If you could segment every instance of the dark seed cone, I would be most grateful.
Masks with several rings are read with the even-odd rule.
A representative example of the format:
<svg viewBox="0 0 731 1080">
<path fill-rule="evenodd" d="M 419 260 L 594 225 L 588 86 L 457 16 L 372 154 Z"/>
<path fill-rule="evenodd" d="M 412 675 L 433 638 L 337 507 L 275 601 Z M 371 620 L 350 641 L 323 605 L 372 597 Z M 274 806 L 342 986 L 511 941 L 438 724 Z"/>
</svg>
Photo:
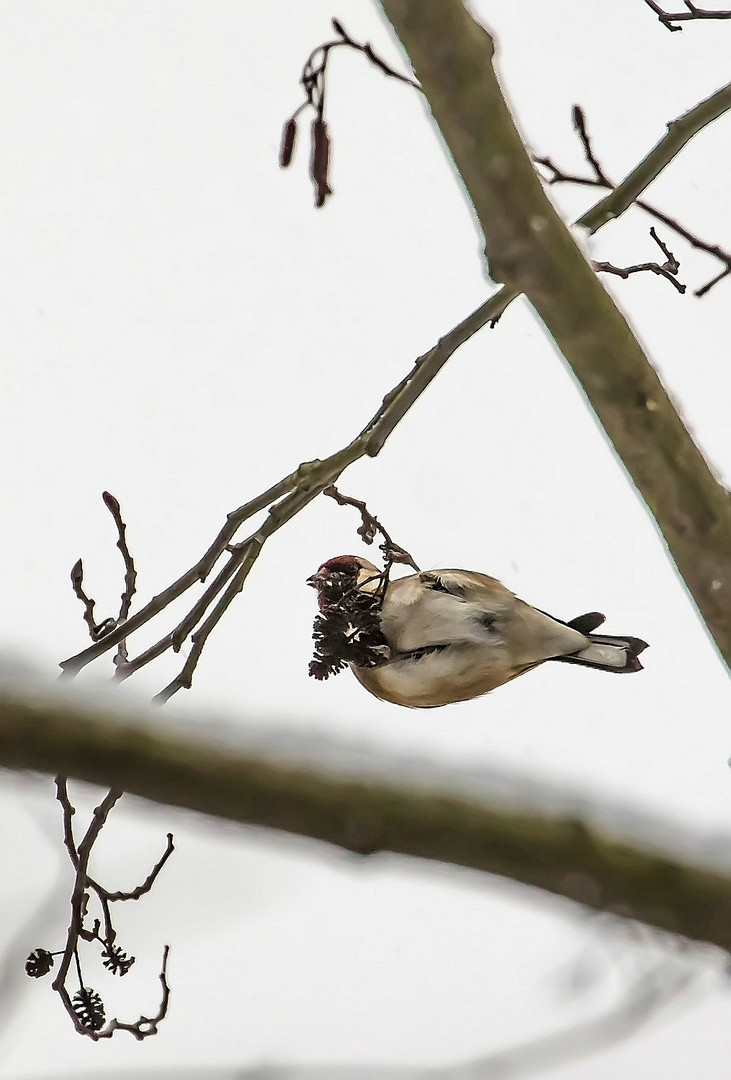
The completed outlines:
<svg viewBox="0 0 731 1080">
<path fill-rule="evenodd" d="M 82 1025 L 89 1030 L 96 1031 L 100 1030 L 105 1024 L 105 1011 L 103 1002 L 99 994 L 91 988 L 83 987 L 75 994 L 72 1000 L 72 1007 L 75 1014 Z"/>
<path fill-rule="evenodd" d="M 113 974 L 121 976 L 125 976 L 135 962 L 135 956 L 130 957 L 118 946 L 113 945 L 111 946 L 106 946 L 102 952 L 102 960 L 103 966 Z"/>
<path fill-rule="evenodd" d="M 52 954 L 48 951 L 42 948 L 36 948 L 27 958 L 25 964 L 25 971 L 28 976 L 34 978 L 39 978 L 48 974 L 54 965 L 54 959 Z"/>
<path fill-rule="evenodd" d="M 330 143 L 326 122 L 319 117 L 312 122 L 312 150 L 310 164 L 310 174 L 315 190 L 315 204 L 318 208 L 323 206 L 328 196 L 333 193 L 329 183 Z"/>
<path fill-rule="evenodd" d="M 295 143 L 297 131 L 297 126 L 296 121 L 293 117 L 288 119 L 283 128 L 282 137 L 280 148 L 279 163 L 280 167 L 287 168 L 290 164 L 292 159 Z"/>
</svg>

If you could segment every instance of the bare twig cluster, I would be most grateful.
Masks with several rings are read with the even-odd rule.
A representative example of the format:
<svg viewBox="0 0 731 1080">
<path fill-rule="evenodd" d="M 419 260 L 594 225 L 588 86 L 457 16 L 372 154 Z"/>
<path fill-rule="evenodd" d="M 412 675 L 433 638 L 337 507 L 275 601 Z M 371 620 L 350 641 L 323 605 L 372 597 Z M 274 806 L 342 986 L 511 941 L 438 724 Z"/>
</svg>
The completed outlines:
<svg viewBox="0 0 731 1080">
<path fill-rule="evenodd" d="M 368 509 L 365 502 L 342 494 L 333 483 L 323 490 L 323 494 L 334 499 L 340 506 L 351 506 L 357 509 L 361 516 L 361 525 L 356 531 L 366 545 L 371 545 L 378 533 L 384 538 L 379 547 L 383 555 L 385 565 L 384 572 L 387 578 L 393 564 L 404 564 L 409 566 L 418 573 L 420 569 L 409 552 L 394 542 L 390 535 L 379 521 Z"/>
<path fill-rule="evenodd" d="M 46 975 L 55 965 L 54 956 L 62 956 L 53 985 L 79 1032 L 95 1039 L 111 1037 L 115 1030 L 127 1030 L 140 1040 L 156 1032 L 157 1024 L 166 1016 L 169 994 L 166 973 L 168 951 L 165 947 L 160 977 L 164 993 L 155 1018 L 142 1017 L 131 1024 L 115 1019 L 107 1022 L 103 1000 L 98 992 L 87 985 L 83 974 L 80 947 L 81 941 L 98 945 L 103 966 L 111 973 L 122 977 L 128 973 L 135 961 L 117 943 L 111 907 L 113 903 L 136 900 L 150 891 L 157 877 L 174 849 L 172 834 L 168 834 L 166 849 L 141 885 L 129 891 L 110 891 L 94 879 L 87 870 L 91 853 L 112 809 L 121 796 L 120 791 L 109 791 L 95 811 L 83 839 L 77 844 L 74 836 L 72 819 L 76 811 L 70 799 L 66 778 L 56 777 L 57 798 L 62 807 L 64 831 L 64 843 L 75 872 L 71 901 L 71 918 L 64 949 L 54 953 L 38 948 L 27 958 L 26 973 L 36 978 Z M 72 995 L 66 987 L 72 965 L 78 982 L 78 990 Z M 98 904 L 101 916 L 91 919 L 89 907 L 92 896 Z"/>
<path fill-rule="evenodd" d="M 618 267 L 608 262 L 594 261 L 592 265 L 599 272 L 604 272 L 616 275 L 624 279 L 635 273 L 642 272 L 650 272 L 663 277 L 667 280 L 683 295 L 687 287 L 676 279 L 681 264 L 658 236 L 655 229 L 651 226 L 650 235 L 666 257 L 666 261 L 662 264 L 655 262 L 647 262 L 625 267 Z"/>
<path fill-rule="evenodd" d="M 645 4 L 658 16 L 658 20 L 671 32 L 684 30 L 682 26 L 676 24 L 680 22 L 703 20 L 724 20 L 731 19 L 731 10 L 717 10 L 700 8 L 689 0 L 683 0 L 685 11 L 670 13 L 665 11 L 656 0 L 644 0 Z"/>
<path fill-rule="evenodd" d="M 296 142 L 297 130 L 297 116 L 308 107 L 313 109 L 315 114 L 312 124 L 311 137 L 310 175 L 315 191 L 315 207 L 322 207 L 329 196 L 333 194 L 329 179 L 331 142 L 325 117 L 326 83 L 328 61 L 333 50 L 343 47 L 362 53 L 370 63 L 387 75 L 420 90 L 418 83 L 396 71 L 377 55 L 370 44 L 357 42 L 347 33 L 339 21 L 334 18 L 330 21 L 338 38 L 319 45 L 309 56 L 303 67 L 300 80 L 306 98 L 284 124 L 279 161 L 281 167 L 286 168 L 291 164 Z"/>
<path fill-rule="evenodd" d="M 482 305 L 447 334 L 434 347 L 417 359 L 409 373 L 388 393 L 374 416 L 348 445 L 325 459 L 305 462 L 286 477 L 231 513 L 205 553 L 194 565 L 129 617 L 93 640 L 91 645 L 60 664 L 65 676 L 72 676 L 132 635 L 194 586 L 206 581 L 222 558 L 223 564 L 184 618 L 148 649 L 116 665 L 115 677 L 123 680 L 167 651 L 179 652 L 189 640 L 191 648 L 179 674 L 154 698 L 159 703 L 167 700 L 180 689 L 189 687 L 207 639 L 243 586 L 266 541 L 327 488 L 334 484 L 345 468 L 365 456 L 377 456 L 389 436 L 458 347 L 499 313 L 507 302 L 503 293 Z M 237 532 L 249 519 L 265 510 L 269 511 L 263 523 L 243 541 L 234 542 Z M 411 561 L 410 556 L 391 541 L 392 561 Z"/>
<path fill-rule="evenodd" d="M 117 934 L 112 915 L 112 903 L 139 899 L 149 891 L 174 849 L 172 834 L 168 834 L 166 849 L 141 885 L 129 891 L 111 891 L 90 876 L 88 868 L 91 854 L 111 811 L 122 796 L 120 790 L 110 790 L 95 810 L 82 840 L 78 844 L 74 834 L 73 821 L 76 810 L 71 801 L 66 777 L 56 776 L 56 794 L 62 809 L 64 844 L 75 873 L 71 899 L 71 917 L 64 949 L 54 952 L 37 947 L 26 960 L 26 973 L 33 978 L 45 977 L 55 966 L 55 956 L 61 957 L 53 986 L 78 1031 L 94 1039 L 111 1037 L 116 1030 L 127 1030 L 140 1040 L 156 1033 L 158 1024 L 167 1014 L 169 992 L 166 973 L 168 950 L 165 946 L 160 978 L 163 989 L 159 1012 L 153 1017 L 141 1017 L 131 1024 L 114 1019 L 107 1022 L 105 1006 L 100 994 L 85 983 L 80 952 L 81 942 L 98 944 L 103 966 L 111 973 L 123 977 L 136 961 L 116 943 Z M 113 519 L 117 530 L 117 544 L 124 562 L 124 582 L 118 615 L 96 622 L 95 602 L 84 590 L 82 559 L 77 560 L 71 572 L 72 588 L 84 607 L 83 616 L 93 642 L 101 641 L 116 628 L 123 627 L 131 609 L 136 583 L 136 568 L 126 540 L 126 527 L 118 500 L 108 492 L 103 492 L 103 500 Z M 118 665 L 127 661 L 126 642 L 123 635 L 118 642 L 114 662 Z M 78 982 L 78 989 L 71 995 L 67 985 L 72 965 Z M 100 916 L 92 918 L 89 909 L 92 898 L 96 901 Z"/>
<path fill-rule="evenodd" d="M 593 175 L 581 176 L 564 171 L 548 156 L 537 156 L 534 160 L 547 171 L 546 182 L 550 185 L 565 183 L 611 190 L 617 187 L 609 178 L 594 152 L 583 110 L 577 104 L 572 111 L 573 123 L 581 142 L 585 157 Z M 694 291 L 693 295 L 699 298 L 704 296 L 718 283 L 731 274 L 731 252 L 709 243 L 692 233 L 676 220 L 643 199 L 637 198 L 634 204 L 680 236 L 694 248 L 713 256 L 722 264 L 723 268 L 718 274 Z M 662 275 L 671 279 L 677 288 L 679 284 L 672 276 L 673 272 L 667 262 L 664 268 L 667 272 Z M 676 263 L 674 256 L 669 256 L 668 263 Z M 603 265 L 600 269 L 609 269 Z M 659 268 L 651 271 L 657 273 Z M 631 273 L 636 271 L 627 268 Z"/>
</svg>

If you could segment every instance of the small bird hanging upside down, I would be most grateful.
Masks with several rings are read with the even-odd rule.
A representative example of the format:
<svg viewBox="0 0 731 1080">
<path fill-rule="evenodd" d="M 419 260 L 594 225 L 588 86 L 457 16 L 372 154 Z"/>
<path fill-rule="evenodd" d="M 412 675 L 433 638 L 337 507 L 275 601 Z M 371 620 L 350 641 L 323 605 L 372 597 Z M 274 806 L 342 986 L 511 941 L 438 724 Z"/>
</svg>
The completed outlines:
<svg viewBox="0 0 731 1080">
<path fill-rule="evenodd" d="M 638 657 L 648 644 L 636 637 L 599 635 L 593 632 L 604 622 L 604 616 L 594 611 L 565 623 L 523 602 L 494 578 L 475 572 L 454 569 L 423 571 L 388 583 L 381 599 L 383 575 L 372 563 L 356 556 L 340 556 L 326 561 L 308 581 L 317 589 L 321 614 L 316 623 L 316 637 L 326 640 L 331 629 L 330 642 L 339 641 L 344 647 L 334 646 L 335 662 L 315 660 L 310 671 L 321 679 L 348 664 L 360 683 L 379 699 L 413 708 L 429 708 L 479 697 L 550 659 L 615 672 L 634 672 L 643 669 Z"/>
</svg>

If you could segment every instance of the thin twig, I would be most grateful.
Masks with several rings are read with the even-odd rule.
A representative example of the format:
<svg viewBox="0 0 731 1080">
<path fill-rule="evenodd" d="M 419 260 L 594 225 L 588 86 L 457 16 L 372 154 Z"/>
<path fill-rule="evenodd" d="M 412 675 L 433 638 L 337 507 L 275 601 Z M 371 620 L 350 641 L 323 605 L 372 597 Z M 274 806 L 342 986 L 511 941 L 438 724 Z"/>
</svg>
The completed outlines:
<svg viewBox="0 0 731 1080">
<path fill-rule="evenodd" d="M 21 921 L 13 926 L 12 933 L 0 957 L 0 1039 L 9 1031 L 14 1012 L 19 1009 L 23 1000 L 27 972 L 27 960 L 25 956 L 28 941 L 43 939 L 48 933 L 53 924 L 60 904 L 66 891 L 67 875 L 65 866 L 58 868 L 54 881 L 38 901 L 33 900 L 25 904 L 21 914 Z M 11 921 L 6 915 L 6 928 Z M 49 954 L 54 958 L 61 952 Z M 26 965 L 26 969 L 23 973 L 23 960 Z"/>
<path fill-rule="evenodd" d="M 122 517 L 119 501 L 109 491 L 103 491 L 102 498 L 106 507 L 110 511 L 116 526 L 118 534 L 117 546 L 122 555 L 125 570 L 124 585 L 121 597 L 117 625 L 123 623 L 128 617 L 136 587 L 136 581 L 137 575 L 135 565 L 126 540 L 126 525 Z M 127 653 L 126 642 L 124 638 L 119 642 L 114 664 L 123 664 L 127 659 Z"/>
<path fill-rule="evenodd" d="M 717 10 L 697 8 L 690 0 L 684 0 L 686 10 L 682 12 L 670 13 L 665 12 L 655 0 L 644 0 L 645 4 L 658 16 L 658 20 L 671 32 L 682 31 L 683 27 L 673 24 L 678 22 L 702 20 L 724 20 L 731 19 L 731 10 Z"/>
<path fill-rule="evenodd" d="M 679 267 L 679 263 L 675 257 L 658 237 L 653 226 L 651 227 L 650 234 L 666 256 L 667 260 L 665 264 L 661 265 L 655 262 L 648 262 L 627 267 L 618 267 L 608 262 L 593 261 L 592 265 L 599 272 L 605 272 L 619 276 L 624 279 L 635 273 L 648 271 L 664 277 L 683 295 L 686 290 L 686 286 L 678 281 L 676 277 Z"/>
<path fill-rule="evenodd" d="M 269 755 L 202 735 L 211 726 L 205 714 L 198 717 L 195 738 L 156 724 L 152 730 L 145 713 L 133 721 L 94 702 L 88 706 L 35 696 L 25 702 L 7 696 L 0 701 L 0 762 L 4 767 L 42 772 L 62 771 L 88 783 L 113 785 L 143 798 L 250 825 L 309 837 L 362 855 L 389 852 L 459 865 L 505 877 L 566 898 L 585 907 L 608 912 L 731 951 L 731 875 L 723 870 L 727 839 L 678 834 L 669 823 L 629 814 L 618 820 L 615 809 L 594 805 L 588 794 L 517 782 L 511 787 L 518 802 L 484 786 L 472 795 L 456 773 L 435 778 L 435 790 L 429 790 L 427 779 L 413 787 L 370 769 L 335 774 L 306 754 L 277 761 Z M 608 834 L 592 822 L 615 821 Z M 578 819 L 579 808 L 591 807 L 590 820 Z"/>
<path fill-rule="evenodd" d="M 72 819 L 76 811 L 70 800 L 67 781 L 65 777 L 55 776 L 55 782 L 57 798 L 62 807 L 64 834 L 64 843 L 74 868 L 78 868 L 78 853 L 73 833 Z"/>
<path fill-rule="evenodd" d="M 193 675 L 209 636 L 237 595 L 243 588 L 247 576 L 263 545 L 263 538 L 256 545 L 250 540 L 246 548 L 246 556 L 233 579 L 203 624 L 191 637 L 192 647 L 188 657 L 180 673 L 152 699 L 155 704 L 163 704 L 180 689 L 189 689 L 192 684 Z"/>
<path fill-rule="evenodd" d="M 72 916 L 59 972 L 54 983 L 54 989 L 58 989 L 57 983 L 64 982 L 72 958 L 79 968 L 78 945 L 79 939 L 100 941 L 104 946 L 111 946 L 116 937 L 109 906 L 113 902 L 136 900 L 148 893 L 174 849 L 173 836 L 168 832 L 166 848 L 143 883 L 129 891 L 110 891 L 88 874 L 88 861 L 95 843 L 105 824 L 110 811 L 121 796 L 121 792 L 110 790 L 94 812 L 90 825 L 78 849 L 73 838 L 72 820 L 75 810 L 70 800 L 66 778 L 56 777 L 57 798 L 63 809 L 64 843 L 76 872 L 72 900 Z M 105 925 L 104 938 L 99 935 L 98 922 L 90 933 L 85 929 L 84 918 L 86 913 L 84 897 L 88 888 L 95 892 L 101 904 Z M 69 996 L 61 995 L 68 1012 L 71 1008 Z M 74 1022 L 79 1026 L 74 1013 Z"/>
<path fill-rule="evenodd" d="M 86 594 L 83 587 L 83 562 L 79 558 L 72 568 L 70 576 L 74 593 L 84 606 L 84 612 L 83 617 L 93 641 L 98 640 L 113 629 L 116 624 L 113 619 L 105 619 L 101 623 L 97 623 L 94 617 L 95 601 Z"/>
<path fill-rule="evenodd" d="M 660 248 L 667 260 L 665 266 L 669 273 L 676 275 L 680 268 L 680 263 L 675 256 L 664 243 L 658 235 L 654 227 L 651 227 L 649 231 L 650 236 Z"/>
<path fill-rule="evenodd" d="M 123 679 L 171 648 L 178 650 L 238 570 L 241 548 L 232 549 L 231 543 L 239 527 L 249 518 L 269 506 L 270 516 L 264 533 L 270 536 L 277 518 L 280 526 L 330 484 L 334 483 L 346 467 L 365 455 L 376 456 L 389 435 L 455 350 L 481 327 L 496 320 L 519 293 L 503 288 L 448 334 L 431 350 L 418 359 L 412 370 L 384 399 L 383 405 L 369 423 L 349 445 L 323 461 L 307 462 L 262 494 L 228 515 L 226 523 L 202 558 L 175 582 L 128 619 L 124 627 L 115 628 L 105 638 L 60 664 L 64 674 L 72 674 L 144 625 L 197 582 L 205 580 L 217 561 L 228 549 L 229 561 L 185 618 L 171 631 L 137 657 L 120 666 L 118 676 Z M 701 295 L 731 271 L 731 256 L 703 242 L 661 212 L 638 200 L 639 205 L 695 246 L 721 259 L 727 269 L 695 294 Z M 553 173 L 548 183 L 569 181 L 595 187 L 612 187 L 591 150 L 596 164 L 593 168 L 605 179 L 566 176 L 548 159 L 536 159 Z M 200 641 L 179 676 L 161 692 L 158 701 L 166 700 L 174 690 L 186 687 L 201 651 Z M 575 110 L 574 121 L 585 145 L 590 143 L 585 121 Z"/>
<path fill-rule="evenodd" d="M 150 891 L 162 869 L 174 850 L 173 834 L 168 832 L 166 849 L 156 863 L 143 883 L 130 891 L 121 891 L 111 892 L 101 886 L 93 879 L 89 878 L 89 883 L 99 895 L 105 898 L 109 902 L 137 900 Z"/>
<path fill-rule="evenodd" d="M 95 601 L 86 595 L 83 588 L 83 566 L 82 559 L 78 559 L 72 568 L 70 576 L 74 593 L 84 606 L 84 621 L 86 622 L 91 638 L 96 641 L 96 621 L 94 617 Z"/>
<path fill-rule="evenodd" d="M 93 1032 L 85 1029 L 83 1033 L 89 1036 L 95 1041 L 112 1037 L 117 1030 L 130 1032 L 138 1041 L 157 1034 L 159 1025 L 167 1016 L 171 991 L 167 979 L 167 966 L 169 955 L 169 946 L 165 945 L 163 952 L 163 956 L 159 978 L 162 989 L 160 1005 L 156 1014 L 151 1017 L 141 1016 L 133 1023 L 127 1023 L 115 1018 L 101 1031 Z"/>
<path fill-rule="evenodd" d="M 326 42 L 316 47 L 311 53 L 303 66 L 300 82 L 304 90 L 306 99 L 294 113 L 293 117 L 308 105 L 312 106 L 321 119 L 323 115 L 325 100 L 325 79 L 329 57 L 333 49 L 344 47 L 360 52 L 384 74 L 419 90 L 421 86 L 414 80 L 398 72 L 377 55 L 369 42 L 359 43 L 348 34 L 339 20 L 331 19 L 332 26 L 338 36 L 337 39 Z"/>
<path fill-rule="evenodd" d="M 334 499 L 340 506 L 352 506 L 360 511 L 362 524 L 356 531 L 367 545 L 373 544 L 376 533 L 380 533 L 384 539 L 380 547 L 386 563 L 385 573 L 387 577 L 392 564 L 396 563 L 409 565 L 418 573 L 420 569 L 407 550 L 395 543 L 387 531 L 374 515 L 370 513 L 365 502 L 342 494 L 333 484 L 323 490 L 322 494 Z"/>
<path fill-rule="evenodd" d="M 610 189 L 614 186 L 605 174 L 599 161 L 594 153 L 586 122 L 585 114 L 581 106 L 576 105 L 572 106 L 572 120 L 583 147 L 585 158 L 592 168 L 598 181 Z"/>
<path fill-rule="evenodd" d="M 578 106 L 574 106 L 573 113 L 574 124 L 581 140 L 587 162 L 592 170 L 593 176 L 582 176 L 564 171 L 548 156 L 536 156 L 533 160 L 550 174 L 543 179 L 550 186 L 561 183 L 569 183 L 573 185 L 616 190 L 597 158 L 589 138 L 585 115 Z M 704 241 L 657 207 L 643 199 L 637 198 L 633 204 L 675 232 L 693 247 L 718 259 L 725 268 L 692 294 L 697 298 L 704 296 L 717 284 L 731 273 L 731 254 L 718 246 Z M 606 200 L 602 200 L 579 218 L 575 224 L 584 225 L 593 221 L 595 211 L 605 205 Z M 602 217 L 598 225 L 592 227 L 598 228 L 605 222 Z"/>
<path fill-rule="evenodd" d="M 122 593 L 118 619 L 121 621 L 126 619 L 130 610 L 133 596 L 135 592 L 137 575 L 133 559 L 126 540 L 126 525 L 122 517 L 119 501 L 109 491 L 103 491 L 102 498 L 105 505 L 110 512 L 117 528 L 118 534 L 117 546 L 121 552 L 125 568 L 124 589 Z"/>
<path fill-rule="evenodd" d="M 188 635 L 192 633 L 212 603 L 236 571 L 243 556 L 248 540 L 238 545 L 227 544 L 225 550 L 231 553 L 236 553 L 237 558 L 231 558 L 222 568 L 209 586 L 187 614 L 171 631 L 135 658 L 116 668 L 115 675 L 119 680 L 125 679 L 169 649 L 176 653 L 180 651 Z"/>
<path fill-rule="evenodd" d="M 205 596 L 205 607 L 201 598 L 184 622 L 186 630 L 192 629 L 239 568 L 244 557 L 241 545 L 232 546 L 232 540 L 243 523 L 267 507 L 270 513 L 261 528 L 244 545 L 258 537 L 265 540 L 335 481 L 346 467 L 366 456 L 376 457 L 391 433 L 457 349 L 481 328 L 501 314 L 517 294 L 514 290 L 503 288 L 444 336 L 434 347 L 417 359 L 409 373 L 387 394 L 378 410 L 357 436 L 345 447 L 326 459 L 306 462 L 263 493 L 229 514 L 223 527 L 199 561 L 129 618 L 126 623 L 60 665 L 65 676 L 71 676 L 116 645 L 124 636 L 128 638 L 199 581 L 205 580 L 222 555 L 228 554 L 228 560 Z M 182 644 L 180 630 L 177 628 L 153 647 L 157 656 L 168 647 Z M 136 669 L 145 653 L 127 663 Z M 128 668 L 122 666 L 121 678 Z"/>
<path fill-rule="evenodd" d="M 515 1078 L 580 1058 L 623 1040 L 644 1027 L 665 1008 L 691 990 L 698 978 L 697 971 L 678 971 L 673 963 L 663 960 L 639 976 L 623 993 L 618 1002 L 604 1013 L 566 1028 L 480 1057 L 461 1067 L 471 1076 L 486 1080 L 508 1077 Z M 449 1066 L 434 1073 L 434 1080 L 449 1080 Z"/>
<path fill-rule="evenodd" d="M 396 71 L 376 53 L 370 43 L 361 43 L 352 38 L 336 18 L 330 21 L 338 37 L 315 48 L 306 60 L 299 80 L 304 92 L 305 98 L 286 121 L 283 127 L 279 158 L 280 167 L 286 168 L 291 164 L 297 135 L 297 118 L 308 106 L 316 112 L 311 129 L 310 177 L 315 189 L 315 207 L 322 207 L 333 192 L 329 182 L 331 143 L 327 124 L 324 117 L 327 85 L 327 65 L 333 50 L 345 47 L 361 53 L 385 75 L 420 90 L 419 84 L 412 79 Z"/>
<path fill-rule="evenodd" d="M 321 681 L 337 674 L 351 664 L 369 668 L 381 665 L 392 655 L 381 625 L 381 612 L 394 563 L 407 564 L 419 574 L 419 567 L 407 550 L 395 543 L 389 533 L 369 510 L 365 502 L 341 493 L 334 484 L 324 488 L 323 494 L 335 500 L 338 505 L 354 507 L 359 511 L 361 523 L 356 532 L 365 544 L 372 545 L 378 533 L 384 538 L 379 546 L 384 562 L 383 570 L 373 567 L 372 590 L 364 591 L 358 586 L 357 569 L 353 570 L 349 560 L 335 559 L 323 565 L 317 575 L 308 581 L 318 588 L 319 611 L 313 624 L 314 654 L 309 666 L 309 675 Z"/>
<path fill-rule="evenodd" d="M 53 989 L 58 993 L 69 1016 L 80 1034 L 93 1035 L 93 1031 L 79 1019 L 66 986 L 66 980 L 72 959 L 76 961 L 80 987 L 83 988 L 83 978 L 80 971 L 78 955 L 78 944 L 84 928 L 88 864 L 93 846 L 107 819 L 109 813 L 122 794 L 119 790 L 111 789 L 94 811 L 90 824 L 82 841 L 78 846 L 75 862 L 76 871 L 71 900 L 71 916 L 65 947 L 57 975 L 53 983 Z M 57 780 L 57 791 L 61 797 Z"/>
</svg>

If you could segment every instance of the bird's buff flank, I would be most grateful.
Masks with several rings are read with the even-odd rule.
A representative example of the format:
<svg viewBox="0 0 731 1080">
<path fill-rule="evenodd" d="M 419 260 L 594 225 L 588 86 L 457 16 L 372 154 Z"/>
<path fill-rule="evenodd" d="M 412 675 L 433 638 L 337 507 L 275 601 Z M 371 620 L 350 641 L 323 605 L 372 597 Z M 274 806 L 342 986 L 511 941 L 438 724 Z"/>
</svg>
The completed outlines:
<svg viewBox="0 0 731 1080">
<path fill-rule="evenodd" d="M 370 561 L 351 555 L 328 559 L 308 581 L 317 589 L 320 612 L 315 624 L 316 656 L 309 670 L 316 678 L 325 678 L 348 665 L 362 685 L 379 699 L 413 708 L 429 708 L 479 697 L 544 662 L 554 660 L 616 673 L 636 672 L 643 669 L 638 657 L 648 644 L 636 637 L 595 634 L 605 617 L 594 611 L 565 623 L 523 602 L 496 579 L 477 572 L 452 569 L 426 571 L 388 582 Z"/>
</svg>

